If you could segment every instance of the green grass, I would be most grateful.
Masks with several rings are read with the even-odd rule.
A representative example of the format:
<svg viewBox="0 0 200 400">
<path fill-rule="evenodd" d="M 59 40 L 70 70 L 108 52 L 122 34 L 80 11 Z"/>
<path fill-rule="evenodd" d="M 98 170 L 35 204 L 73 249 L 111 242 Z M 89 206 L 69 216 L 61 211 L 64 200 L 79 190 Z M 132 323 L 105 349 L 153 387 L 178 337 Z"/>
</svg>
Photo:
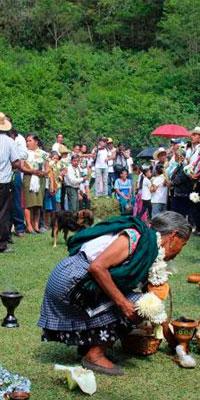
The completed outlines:
<svg viewBox="0 0 200 400">
<path fill-rule="evenodd" d="M 17 310 L 16 314 L 20 323 L 20 328 L 12 329 L 0 328 L 0 363 L 11 371 L 15 371 L 30 378 L 32 382 L 32 399 L 44 400 L 66 399 L 71 400 L 80 399 L 84 396 L 79 391 L 69 392 L 63 381 L 54 373 L 53 368 L 54 363 L 73 364 L 76 360 L 76 353 L 75 348 L 68 348 L 61 344 L 40 342 L 40 330 L 37 326 L 37 322 L 45 285 L 48 275 L 58 261 L 65 256 L 66 250 L 63 240 L 60 234 L 59 244 L 56 249 L 52 248 L 50 233 L 46 235 L 39 235 L 35 237 L 28 235 L 23 239 L 15 239 L 15 254 L 0 255 L 0 290 L 17 289 L 24 294 L 24 298 Z M 188 370 L 182 369 L 175 364 L 167 353 L 167 346 L 163 343 L 158 353 L 148 357 L 134 357 L 126 360 L 118 344 L 115 353 L 126 372 L 125 376 L 116 378 L 97 375 L 97 392 L 94 397 L 96 400 L 109 399 L 119 400 L 124 399 L 144 400 L 149 399 L 167 400 L 171 399 L 182 400 L 198 400 L 200 385 L 200 355 L 194 346 L 194 353 L 198 364 L 195 370 Z M 178 271 L 171 279 L 173 293 L 174 317 L 182 315 L 199 319 L 199 287 L 186 282 L 187 275 L 192 272 L 200 272 L 200 238 L 192 238 L 188 244 L 174 262 Z M 0 304 L 0 319 L 5 316 L 5 308 Z"/>
</svg>

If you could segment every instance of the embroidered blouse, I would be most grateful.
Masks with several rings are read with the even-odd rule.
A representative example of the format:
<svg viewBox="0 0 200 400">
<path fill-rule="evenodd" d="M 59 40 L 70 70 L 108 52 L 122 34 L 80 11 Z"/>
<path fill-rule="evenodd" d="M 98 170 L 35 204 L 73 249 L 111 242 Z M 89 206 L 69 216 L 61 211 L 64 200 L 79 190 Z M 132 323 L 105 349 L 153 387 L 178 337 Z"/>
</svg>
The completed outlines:
<svg viewBox="0 0 200 400">
<path fill-rule="evenodd" d="M 86 255 L 89 262 L 91 262 L 95 260 L 109 245 L 121 235 L 124 234 L 128 236 L 129 240 L 129 255 L 133 254 L 136 248 L 141 235 L 140 236 L 139 232 L 134 229 L 130 228 L 131 229 L 126 229 L 121 232 L 118 234 L 113 235 L 111 234 L 103 235 L 100 237 L 91 240 L 83 244 L 80 251 L 84 252 Z"/>
</svg>

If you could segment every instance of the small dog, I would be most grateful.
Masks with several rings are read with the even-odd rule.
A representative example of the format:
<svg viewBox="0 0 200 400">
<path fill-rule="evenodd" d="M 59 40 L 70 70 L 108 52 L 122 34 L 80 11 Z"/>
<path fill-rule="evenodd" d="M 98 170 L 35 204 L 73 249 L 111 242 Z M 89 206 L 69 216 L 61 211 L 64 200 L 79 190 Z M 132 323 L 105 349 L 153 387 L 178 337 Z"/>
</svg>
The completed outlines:
<svg viewBox="0 0 200 400">
<path fill-rule="evenodd" d="M 90 226 L 94 223 L 94 216 L 92 211 L 88 209 L 84 209 L 77 212 L 63 211 L 56 211 L 52 217 L 52 236 L 54 240 L 53 241 L 53 247 L 56 247 L 57 245 L 58 232 L 62 230 L 64 233 L 64 240 L 67 241 L 68 232 L 70 231 L 74 232 L 86 228 Z"/>
</svg>

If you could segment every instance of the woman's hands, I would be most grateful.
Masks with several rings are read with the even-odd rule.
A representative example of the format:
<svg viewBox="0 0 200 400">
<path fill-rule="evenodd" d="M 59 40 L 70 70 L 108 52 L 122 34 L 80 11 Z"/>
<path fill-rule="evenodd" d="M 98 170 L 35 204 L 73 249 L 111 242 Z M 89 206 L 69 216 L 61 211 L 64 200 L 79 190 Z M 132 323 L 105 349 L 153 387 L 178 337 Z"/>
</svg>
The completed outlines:
<svg viewBox="0 0 200 400">
<path fill-rule="evenodd" d="M 134 303 L 128 300 L 125 300 L 122 305 L 119 306 L 122 312 L 127 318 L 131 320 L 136 318 L 135 317 L 136 311 Z"/>
</svg>

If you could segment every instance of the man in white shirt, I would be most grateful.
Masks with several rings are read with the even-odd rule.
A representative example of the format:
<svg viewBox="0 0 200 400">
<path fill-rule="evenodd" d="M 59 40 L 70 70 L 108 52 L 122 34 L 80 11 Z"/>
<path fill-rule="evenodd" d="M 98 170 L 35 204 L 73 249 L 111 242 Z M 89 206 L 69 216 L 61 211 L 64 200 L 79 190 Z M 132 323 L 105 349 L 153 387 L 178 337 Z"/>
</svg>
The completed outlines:
<svg viewBox="0 0 200 400">
<path fill-rule="evenodd" d="M 12 204 L 12 168 L 20 168 L 20 164 L 19 157 L 15 143 L 13 139 L 7 136 L 7 133 L 11 130 L 12 126 L 10 121 L 6 117 L 4 113 L 0 113 L 0 253 L 8 253 L 11 249 L 7 248 L 9 238 L 10 230 L 10 223 Z"/>
<path fill-rule="evenodd" d="M 85 180 L 89 178 L 87 176 L 81 177 L 80 169 L 79 167 L 80 157 L 77 155 L 73 155 L 71 158 L 71 163 L 68 168 L 67 173 L 64 178 L 66 187 L 66 192 L 68 199 L 68 205 L 69 211 L 75 212 L 79 210 L 79 204 L 78 193 L 80 186 L 81 183 L 85 181 Z"/>
<path fill-rule="evenodd" d="M 98 142 L 97 148 L 93 151 L 93 153 L 96 158 L 94 162 L 95 168 L 95 193 L 96 197 L 103 196 L 107 196 L 108 194 L 108 151 L 106 147 L 107 143 L 107 139 L 105 138 L 100 138 Z"/>
<path fill-rule="evenodd" d="M 60 145 L 62 145 L 64 140 L 63 134 L 59 132 L 56 137 L 56 142 L 54 143 L 52 147 L 52 151 L 56 151 L 59 155 L 59 156 L 61 155 L 60 152 L 59 147 L 60 149 Z"/>
<path fill-rule="evenodd" d="M 12 216 L 12 223 L 14 224 L 16 236 L 21 237 L 23 237 L 25 233 L 24 212 L 24 211 L 21 204 L 22 192 L 22 174 L 21 172 L 16 170 L 14 173 L 13 182 L 13 193 Z M 19 157 L 20 160 L 26 160 L 28 156 L 26 142 L 25 138 L 14 129 L 12 128 L 10 132 L 9 131 L 9 135 L 15 142 L 16 147 Z"/>
</svg>

